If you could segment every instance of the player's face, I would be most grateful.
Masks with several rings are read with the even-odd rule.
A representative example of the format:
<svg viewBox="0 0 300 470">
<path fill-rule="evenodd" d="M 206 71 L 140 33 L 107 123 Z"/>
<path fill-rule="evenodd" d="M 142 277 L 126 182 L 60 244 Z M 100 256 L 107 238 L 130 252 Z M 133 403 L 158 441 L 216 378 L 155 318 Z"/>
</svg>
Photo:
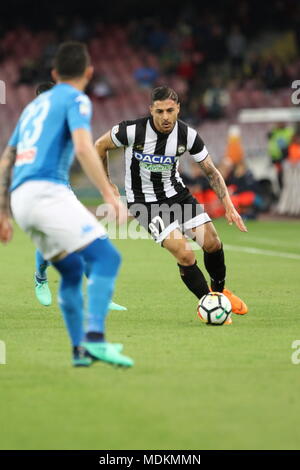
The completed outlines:
<svg viewBox="0 0 300 470">
<path fill-rule="evenodd" d="M 163 133 L 167 133 L 171 132 L 176 122 L 180 109 L 180 105 L 173 100 L 168 99 L 160 101 L 158 100 L 154 102 L 150 108 L 151 115 L 152 115 L 155 127 L 158 131 Z"/>
</svg>

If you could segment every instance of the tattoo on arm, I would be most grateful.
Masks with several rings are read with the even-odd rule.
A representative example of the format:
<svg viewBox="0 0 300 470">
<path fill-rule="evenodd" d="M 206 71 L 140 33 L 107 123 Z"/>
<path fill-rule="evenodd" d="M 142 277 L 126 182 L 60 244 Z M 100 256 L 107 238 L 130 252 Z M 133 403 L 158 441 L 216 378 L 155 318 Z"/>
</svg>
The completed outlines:
<svg viewBox="0 0 300 470">
<path fill-rule="evenodd" d="M 16 148 L 7 146 L 0 158 L 0 212 L 10 213 L 10 200 L 9 189 L 11 181 L 12 168 L 15 162 L 16 156 Z"/>
<path fill-rule="evenodd" d="M 106 150 L 106 154 L 104 158 L 102 158 L 102 160 L 105 172 L 108 179 L 110 180 L 109 170 L 108 163 L 108 153 Z"/>
<path fill-rule="evenodd" d="M 221 174 L 214 165 L 212 161 L 210 156 L 208 155 L 203 161 L 199 162 L 201 168 L 208 180 L 212 188 L 215 192 L 221 201 L 228 193 L 227 188 L 224 180 Z"/>
</svg>

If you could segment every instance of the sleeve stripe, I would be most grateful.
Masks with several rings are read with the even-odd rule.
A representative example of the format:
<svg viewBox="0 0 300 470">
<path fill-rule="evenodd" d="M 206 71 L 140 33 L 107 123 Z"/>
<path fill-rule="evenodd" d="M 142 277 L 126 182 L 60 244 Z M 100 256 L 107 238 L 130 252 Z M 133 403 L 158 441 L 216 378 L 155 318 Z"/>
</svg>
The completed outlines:
<svg viewBox="0 0 300 470">
<path fill-rule="evenodd" d="M 110 132 L 111 138 L 114 144 L 118 147 L 120 147 L 124 145 L 120 142 L 112 131 L 112 129 Z"/>
<path fill-rule="evenodd" d="M 206 147 L 204 146 L 201 152 L 198 153 L 194 155 L 191 155 L 195 162 L 200 162 L 206 158 L 208 154 L 208 151 Z"/>
</svg>

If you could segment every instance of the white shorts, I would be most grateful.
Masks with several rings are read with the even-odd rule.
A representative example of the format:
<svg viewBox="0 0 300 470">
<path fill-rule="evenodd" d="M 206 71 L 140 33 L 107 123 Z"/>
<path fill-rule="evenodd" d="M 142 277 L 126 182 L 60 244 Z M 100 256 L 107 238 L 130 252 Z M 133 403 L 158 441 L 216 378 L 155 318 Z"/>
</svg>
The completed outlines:
<svg viewBox="0 0 300 470">
<path fill-rule="evenodd" d="M 29 181 L 16 188 L 11 194 L 11 205 L 13 216 L 18 224 L 31 238 L 44 257 L 48 260 L 63 252 L 71 253 L 83 247 L 98 238 L 107 236 L 104 228 L 97 220 L 79 201 L 71 189 L 63 185 L 47 181 Z"/>
</svg>

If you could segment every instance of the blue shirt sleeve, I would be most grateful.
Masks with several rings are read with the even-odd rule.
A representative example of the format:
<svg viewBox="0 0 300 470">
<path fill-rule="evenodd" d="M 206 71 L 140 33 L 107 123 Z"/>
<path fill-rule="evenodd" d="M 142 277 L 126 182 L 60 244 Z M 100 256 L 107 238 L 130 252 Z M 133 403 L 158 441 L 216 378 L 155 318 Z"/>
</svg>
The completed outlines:
<svg viewBox="0 0 300 470">
<path fill-rule="evenodd" d="M 91 122 L 92 109 L 92 105 L 90 99 L 85 94 L 80 94 L 79 96 L 73 97 L 69 105 L 67 113 L 67 117 L 70 133 L 77 129 L 82 128 L 86 129 L 90 131 L 91 129 L 90 120 Z"/>
<path fill-rule="evenodd" d="M 17 146 L 19 139 L 19 132 L 20 122 L 19 120 L 8 142 L 8 145 L 13 147 L 17 147 Z"/>
</svg>

